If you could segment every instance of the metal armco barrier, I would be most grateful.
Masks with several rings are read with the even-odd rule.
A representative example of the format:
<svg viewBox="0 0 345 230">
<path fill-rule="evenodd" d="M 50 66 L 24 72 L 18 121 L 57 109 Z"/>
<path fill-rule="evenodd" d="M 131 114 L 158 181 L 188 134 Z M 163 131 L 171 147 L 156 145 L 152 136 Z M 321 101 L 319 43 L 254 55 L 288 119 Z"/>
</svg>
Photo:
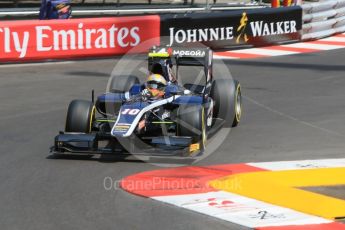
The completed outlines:
<svg viewBox="0 0 345 230">
<path fill-rule="evenodd" d="M 255 9 L 227 11 L 218 11 L 210 13 L 194 13 L 139 16 L 72 19 L 64 20 L 40 20 L 2 21 L 0 28 L 0 62 L 17 61 L 27 61 L 51 59 L 82 58 L 122 55 L 130 50 L 135 53 L 146 52 L 152 45 L 171 45 L 176 46 L 197 43 L 202 43 L 214 49 L 255 46 L 261 46 L 278 43 L 297 41 L 301 39 L 302 21 L 302 7 L 290 7 Z"/>
<path fill-rule="evenodd" d="M 302 40 L 311 40 L 329 36 L 338 33 L 345 32 L 345 0 L 325 0 L 317 3 L 306 4 L 302 5 L 303 13 L 303 31 Z"/>
<path fill-rule="evenodd" d="M 300 32 L 302 28 L 302 24 L 301 20 L 302 14 L 302 9 L 298 6 L 293 7 L 269 8 L 255 10 L 218 12 L 213 14 L 207 13 L 199 13 L 164 15 L 161 16 L 161 35 L 165 38 L 163 42 L 166 44 L 175 46 L 190 43 L 200 42 L 214 49 L 234 47 L 237 46 L 263 46 L 265 45 L 300 40 Z"/>
<path fill-rule="evenodd" d="M 136 47 L 135 53 L 144 52 L 152 46 L 159 44 L 159 33 L 160 19 L 158 15 L 142 16 L 123 17 L 101 18 L 76 19 L 62 20 L 44 20 L 2 21 L 0 28 L 0 62 L 9 61 L 26 61 L 50 59 L 92 57 L 96 57 L 119 55 L 124 54 Z"/>
<path fill-rule="evenodd" d="M 37 60 L 111 56 L 124 54 L 131 50 L 136 53 L 146 52 L 152 45 L 171 45 L 176 46 L 197 43 L 202 43 L 214 49 L 224 49 L 254 46 L 262 46 L 280 43 L 317 39 L 345 31 L 345 0 L 320 0 L 319 2 L 297 6 L 273 8 L 249 9 L 193 13 L 156 15 L 100 18 L 83 18 L 64 20 L 40 20 L 2 21 L 0 28 L 0 62 L 32 61 Z"/>
<path fill-rule="evenodd" d="M 153 14 L 176 13 L 201 12 L 207 10 L 213 11 L 249 9 L 254 9 L 265 8 L 265 6 L 259 5 L 250 5 L 246 6 L 213 6 L 209 9 L 205 7 L 185 7 L 163 8 L 149 8 L 117 9 L 118 8 L 112 9 L 106 8 L 94 9 L 90 8 L 86 9 L 78 8 L 73 8 L 73 17 L 76 18 L 94 17 L 95 16 L 99 17 L 104 16 L 119 16 L 132 15 Z M 27 10 L 18 11 L 0 10 L 0 17 L 15 19 L 23 19 L 38 18 L 39 12 L 38 10 L 32 10 Z"/>
</svg>

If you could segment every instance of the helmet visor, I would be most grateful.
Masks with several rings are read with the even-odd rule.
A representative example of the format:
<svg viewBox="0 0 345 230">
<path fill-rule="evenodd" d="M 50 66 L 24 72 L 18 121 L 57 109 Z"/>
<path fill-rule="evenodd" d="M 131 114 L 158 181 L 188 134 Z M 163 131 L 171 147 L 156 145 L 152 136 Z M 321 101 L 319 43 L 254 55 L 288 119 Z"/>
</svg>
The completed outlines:
<svg viewBox="0 0 345 230">
<path fill-rule="evenodd" d="M 149 81 L 147 82 L 147 86 L 149 89 L 153 89 L 164 90 L 166 86 L 162 83 L 154 81 Z"/>
</svg>

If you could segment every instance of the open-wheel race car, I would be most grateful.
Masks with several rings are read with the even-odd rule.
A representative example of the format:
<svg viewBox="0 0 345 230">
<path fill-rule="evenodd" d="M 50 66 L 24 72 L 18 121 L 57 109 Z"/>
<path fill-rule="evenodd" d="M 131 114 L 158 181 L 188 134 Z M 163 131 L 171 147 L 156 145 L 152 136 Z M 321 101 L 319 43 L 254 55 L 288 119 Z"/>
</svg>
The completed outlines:
<svg viewBox="0 0 345 230">
<path fill-rule="evenodd" d="M 215 133 L 222 127 L 234 127 L 239 124 L 241 116 L 241 87 L 238 81 L 233 80 L 230 76 L 222 79 L 213 80 L 213 52 L 208 48 L 154 47 L 148 54 L 148 66 L 150 73 L 149 79 L 145 83 L 141 83 L 137 77 L 131 75 L 124 77 L 112 77 L 108 84 L 108 91 L 91 101 L 83 100 L 73 100 L 68 107 L 65 130 L 55 137 L 55 143 L 52 149 L 56 154 L 143 154 L 153 156 L 178 156 L 187 157 L 201 155 L 207 145 L 207 138 Z M 183 84 L 181 80 L 184 76 L 179 74 L 179 68 L 188 68 L 199 66 L 202 71 L 191 76 L 192 80 L 198 76 L 198 81 Z M 171 70 L 175 66 L 175 71 Z"/>
</svg>

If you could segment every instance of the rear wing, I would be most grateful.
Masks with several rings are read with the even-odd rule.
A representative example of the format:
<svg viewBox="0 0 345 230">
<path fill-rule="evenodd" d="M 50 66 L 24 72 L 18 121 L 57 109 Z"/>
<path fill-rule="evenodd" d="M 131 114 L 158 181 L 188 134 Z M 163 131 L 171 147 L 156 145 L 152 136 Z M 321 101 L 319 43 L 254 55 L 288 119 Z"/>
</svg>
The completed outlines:
<svg viewBox="0 0 345 230">
<path fill-rule="evenodd" d="M 149 68 L 154 63 L 160 60 L 164 59 L 168 59 L 175 63 L 178 70 L 178 66 L 204 66 L 205 76 L 207 76 L 207 82 L 212 80 L 213 51 L 210 48 L 206 47 L 165 47 L 153 47 L 149 52 L 148 56 Z"/>
<path fill-rule="evenodd" d="M 201 47 L 203 48 L 193 47 L 194 48 L 186 47 L 153 47 L 150 51 L 148 55 L 149 59 L 149 61 L 154 61 L 154 59 L 175 59 L 177 65 L 190 66 L 208 66 L 212 65 L 212 61 L 213 53 L 211 49 L 207 47 L 207 48 Z"/>
</svg>

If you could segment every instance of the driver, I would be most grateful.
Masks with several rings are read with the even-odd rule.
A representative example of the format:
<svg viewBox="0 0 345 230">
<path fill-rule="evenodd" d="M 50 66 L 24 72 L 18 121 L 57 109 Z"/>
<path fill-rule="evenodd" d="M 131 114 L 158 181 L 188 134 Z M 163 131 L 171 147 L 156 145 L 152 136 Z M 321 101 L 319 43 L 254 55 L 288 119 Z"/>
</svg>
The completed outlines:
<svg viewBox="0 0 345 230">
<path fill-rule="evenodd" d="M 165 60 L 159 60 L 152 64 L 151 70 L 150 70 L 152 74 L 159 74 L 163 76 L 168 83 L 169 84 L 174 83 L 172 84 L 177 84 L 177 80 L 173 72 L 173 68 L 172 70 L 173 65 L 171 60 L 169 59 Z"/>
<path fill-rule="evenodd" d="M 153 100 L 158 100 L 163 98 L 165 94 L 165 89 L 167 85 L 167 81 L 166 80 L 162 75 L 158 74 L 151 74 L 148 78 L 145 84 L 145 88 L 143 91 L 143 95 L 147 96 L 148 99 Z"/>
</svg>

